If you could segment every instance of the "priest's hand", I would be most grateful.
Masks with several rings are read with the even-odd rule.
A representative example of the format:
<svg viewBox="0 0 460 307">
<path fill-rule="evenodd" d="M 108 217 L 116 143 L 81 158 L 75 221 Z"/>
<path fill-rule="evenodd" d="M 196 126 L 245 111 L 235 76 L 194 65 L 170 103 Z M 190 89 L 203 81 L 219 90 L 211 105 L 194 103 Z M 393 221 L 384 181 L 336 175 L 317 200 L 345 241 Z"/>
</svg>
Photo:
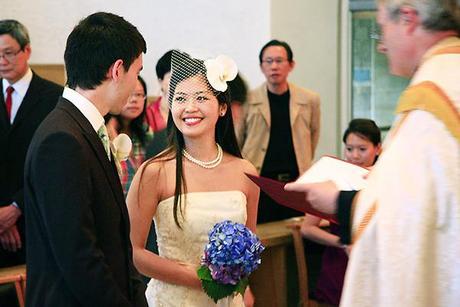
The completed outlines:
<svg viewBox="0 0 460 307">
<path fill-rule="evenodd" d="M 289 183 L 285 185 L 285 191 L 293 191 L 304 192 L 306 200 L 311 204 L 313 208 L 321 212 L 328 214 L 335 214 L 337 210 L 337 200 L 339 193 L 337 186 L 331 181 L 324 181 L 326 182 L 314 183 L 307 183 L 303 184 L 299 183 Z"/>
</svg>

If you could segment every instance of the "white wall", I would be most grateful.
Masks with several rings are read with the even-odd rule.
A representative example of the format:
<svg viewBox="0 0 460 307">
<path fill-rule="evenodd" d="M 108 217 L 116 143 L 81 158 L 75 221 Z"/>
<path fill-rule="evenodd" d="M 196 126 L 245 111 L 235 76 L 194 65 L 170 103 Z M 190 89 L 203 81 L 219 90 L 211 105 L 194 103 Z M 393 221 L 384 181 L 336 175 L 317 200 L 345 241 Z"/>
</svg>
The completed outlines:
<svg viewBox="0 0 460 307">
<path fill-rule="evenodd" d="M 76 23 L 87 15 L 97 11 L 107 11 L 121 15 L 136 26 L 145 37 L 148 47 L 148 51 L 144 58 L 144 70 L 142 74 L 148 83 L 150 95 L 157 95 L 159 91 L 155 73 L 155 64 L 159 57 L 172 48 L 188 48 L 204 50 L 216 55 L 220 53 L 228 54 L 236 60 L 244 77 L 254 86 L 264 79 L 259 73 L 257 58 L 260 46 L 269 39 L 269 0 L 234 0 L 230 1 L 220 0 L 130 0 L 11 0 L 1 0 L 0 19 L 11 18 L 21 21 L 29 30 L 33 49 L 31 63 L 38 64 L 62 64 L 66 38 Z"/>
<path fill-rule="evenodd" d="M 321 97 L 321 130 L 319 146 L 315 155 L 316 159 L 325 154 L 339 155 L 341 129 L 339 125 L 340 103 L 338 96 L 340 75 L 339 62 L 339 30 L 340 0 L 271 0 L 271 33 L 272 37 L 288 42 L 293 50 L 296 66 L 289 79 L 296 84 L 313 90 L 319 93 Z"/>
<path fill-rule="evenodd" d="M 258 66 L 258 54 L 261 47 L 272 37 L 287 41 L 292 47 L 297 65 L 290 77 L 291 81 L 318 92 L 322 99 L 322 129 L 316 157 L 326 154 L 339 154 L 341 129 L 340 124 L 341 111 L 339 97 L 340 80 L 339 57 L 340 3 L 348 1 L 331 0 L 175 0 L 35 0 L 1 0 L 0 18 L 14 18 L 24 23 L 30 31 L 33 52 L 31 64 L 62 63 L 66 39 L 75 24 L 82 18 L 91 13 L 98 11 L 108 11 L 121 15 L 138 27 L 148 43 L 148 51 L 144 58 L 144 70 L 142 74 L 148 82 L 150 95 L 159 95 L 155 72 L 155 63 L 162 54 L 172 48 L 187 48 L 207 50 L 214 54 L 225 53 L 233 57 L 237 62 L 244 77 L 248 80 L 252 88 L 265 80 Z"/>
</svg>

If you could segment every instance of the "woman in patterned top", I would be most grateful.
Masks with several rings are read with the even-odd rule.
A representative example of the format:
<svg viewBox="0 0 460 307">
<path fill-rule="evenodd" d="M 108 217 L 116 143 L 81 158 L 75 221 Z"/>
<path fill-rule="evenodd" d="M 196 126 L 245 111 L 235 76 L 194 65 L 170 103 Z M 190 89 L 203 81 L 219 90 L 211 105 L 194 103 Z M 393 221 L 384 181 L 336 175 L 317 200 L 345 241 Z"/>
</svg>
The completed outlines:
<svg viewBox="0 0 460 307">
<path fill-rule="evenodd" d="M 133 145 L 132 150 L 129 158 L 125 161 L 120 162 L 121 167 L 120 178 L 122 184 L 124 195 L 126 196 L 133 177 L 138 168 L 146 160 L 146 148 L 153 138 L 153 133 L 149 128 L 145 121 L 145 113 L 147 98 L 147 91 L 146 84 L 142 77 L 138 76 L 138 81 L 134 90 L 131 94 L 126 105 L 123 108 L 120 114 L 109 119 L 107 126 L 111 139 L 115 138 L 118 134 L 123 133 L 127 134 L 131 138 Z"/>
</svg>

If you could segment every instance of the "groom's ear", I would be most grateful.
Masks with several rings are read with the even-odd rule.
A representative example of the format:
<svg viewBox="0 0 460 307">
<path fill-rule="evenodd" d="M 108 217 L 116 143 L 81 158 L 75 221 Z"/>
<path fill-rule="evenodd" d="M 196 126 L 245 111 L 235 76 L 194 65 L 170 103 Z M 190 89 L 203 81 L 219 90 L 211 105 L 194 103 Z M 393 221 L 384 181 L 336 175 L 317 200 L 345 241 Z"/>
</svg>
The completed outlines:
<svg viewBox="0 0 460 307">
<path fill-rule="evenodd" d="M 123 60 L 119 59 L 112 64 L 107 72 L 106 77 L 106 79 L 111 79 L 115 81 L 117 81 L 120 79 L 124 72 Z"/>
</svg>

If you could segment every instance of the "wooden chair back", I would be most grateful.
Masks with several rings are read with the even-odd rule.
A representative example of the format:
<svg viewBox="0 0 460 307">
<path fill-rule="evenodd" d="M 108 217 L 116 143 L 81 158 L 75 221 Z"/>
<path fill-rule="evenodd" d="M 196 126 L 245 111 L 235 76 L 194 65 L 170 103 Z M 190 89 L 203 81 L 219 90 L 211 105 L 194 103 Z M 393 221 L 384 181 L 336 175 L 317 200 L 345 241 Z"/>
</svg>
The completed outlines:
<svg viewBox="0 0 460 307">
<path fill-rule="evenodd" d="M 14 284 L 18 301 L 20 307 L 25 307 L 25 290 L 26 272 L 26 268 L 24 264 L 19 266 L 9 267 L 0 269 L 0 285 L 3 284 L 12 283 Z"/>
<path fill-rule="evenodd" d="M 298 276 L 299 300 L 299 306 L 304 307 L 314 307 L 318 306 L 316 302 L 309 299 L 308 275 L 308 271 L 304 248 L 303 239 L 300 229 L 301 224 L 299 223 L 287 225 L 291 230 L 296 260 Z"/>
</svg>

